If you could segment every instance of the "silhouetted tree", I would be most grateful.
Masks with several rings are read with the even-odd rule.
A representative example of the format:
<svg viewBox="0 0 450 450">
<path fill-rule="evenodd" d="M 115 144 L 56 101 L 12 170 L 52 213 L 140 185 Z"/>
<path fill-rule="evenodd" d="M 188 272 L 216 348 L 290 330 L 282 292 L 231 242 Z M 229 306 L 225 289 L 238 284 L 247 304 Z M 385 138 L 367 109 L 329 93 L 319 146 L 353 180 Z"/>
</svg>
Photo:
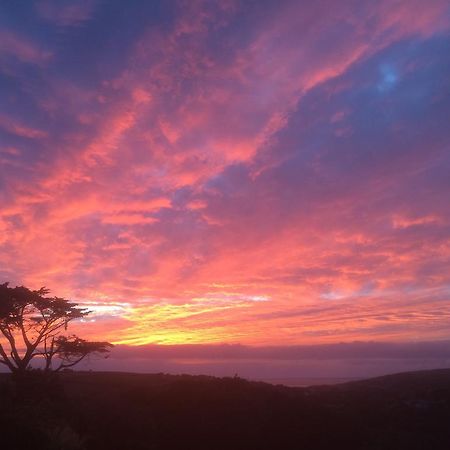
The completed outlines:
<svg viewBox="0 0 450 450">
<path fill-rule="evenodd" d="M 73 320 L 83 318 L 91 312 L 87 309 L 78 307 L 78 304 L 59 297 L 47 297 L 48 289 L 31 290 L 23 286 L 9 287 L 8 283 L 0 284 L 0 363 L 6 366 L 12 373 L 23 373 L 28 369 L 33 358 L 42 357 L 45 362 L 45 371 L 58 371 L 75 365 L 89 355 L 93 354 L 106 355 L 113 344 L 106 342 L 90 342 L 73 335 L 65 336 L 61 333 L 67 330 L 69 323 Z M 51 367 L 55 359 L 59 361 L 56 367 Z"/>
</svg>

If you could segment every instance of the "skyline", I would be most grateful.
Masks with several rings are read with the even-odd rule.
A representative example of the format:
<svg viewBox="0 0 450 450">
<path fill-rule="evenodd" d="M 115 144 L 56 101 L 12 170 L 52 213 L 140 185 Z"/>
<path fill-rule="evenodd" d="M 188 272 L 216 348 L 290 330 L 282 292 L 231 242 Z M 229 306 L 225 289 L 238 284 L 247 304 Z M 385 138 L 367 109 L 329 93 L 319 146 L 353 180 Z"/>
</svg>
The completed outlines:
<svg viewBox="0 0 450 450">
<path fill-rule="evenodd" d="M 236 1 L 202 2 L 87 1 L 83 2 L 45 0 L 27 3 L 3 2 L 0 11 L 0 280 L 34 288 L 49 287 L 54 295 L 67 297 L 93 310 L 89 320 L 76 326 L 84 335 L 126 345 L 161 344 L 241 344 L 247 346 L 327 345 L 353 341 L 398 342 L 447 341 L 450 337 L 450 40 L 450 4 L 444 0 L 379 1 L 307 2 Z"/>
</svg>

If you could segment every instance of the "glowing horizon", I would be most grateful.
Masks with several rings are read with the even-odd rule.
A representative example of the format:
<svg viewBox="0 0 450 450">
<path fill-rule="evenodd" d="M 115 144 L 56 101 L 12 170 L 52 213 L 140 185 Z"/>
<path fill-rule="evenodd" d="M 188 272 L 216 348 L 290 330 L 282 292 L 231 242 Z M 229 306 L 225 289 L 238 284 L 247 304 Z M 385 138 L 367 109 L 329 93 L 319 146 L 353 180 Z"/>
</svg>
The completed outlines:
<svg viewBox="0 0 450 450">
<path fill-rule="evenodd" d="M 450 7 L 447 0 L 371 1 L 316 2 L 168 1 L 76 1 L 37 0 L 27 5 L 1 5 L 0 31 L 0 280 L 35 288 L 48 286 L 53 294 L 86 304 L 94 311 L 87 322 L 76 325 L 86 335 L 120 344 L 201 344 L 290 345 L 364 341 L 429 341 L 450 339 Z"/>
</svg>

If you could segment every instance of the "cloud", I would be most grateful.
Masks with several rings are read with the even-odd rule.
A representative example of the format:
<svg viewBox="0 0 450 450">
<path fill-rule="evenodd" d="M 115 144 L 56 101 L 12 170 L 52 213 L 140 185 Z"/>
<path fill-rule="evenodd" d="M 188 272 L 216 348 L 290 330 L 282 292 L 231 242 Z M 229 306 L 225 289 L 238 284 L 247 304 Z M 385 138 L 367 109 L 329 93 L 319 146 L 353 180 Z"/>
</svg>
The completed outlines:
<svg viewBox="0 0 450 450">
<path fill-rule="evenodd" d="M 449 163 L 448 103 L 449 29 L 447 1 L 407 2 L 343 2 L 337 10 L 333 2 L 243 5 L 238 2 L 202 3 L 131 2 L 124 13 L 120 2 L 55 3 L 44 0 L 30 13 L 19 7 L 8 10 L 0 36 L 0 58 L 7 63 L 0 72 L 0 88 L 6 95 L 0 110 L 0 231 L 0 276 L 33 287 L 48 285 L 58 294 L 84 301 L 127 303 L 121 317 L 106 315 L 92 323 L 92 335 L 127 344 L 231 342 L 256 345 L 314 343 L 372 339 L 401 341 L 416 335 L 421 341 L 448 338 L 448 285 L 450 213 L 447 196 Z M 27 29 L 18 26 L 27 16 Z"/>
<path fill-rule="evenodd" d="M 6 116 L 0 116 L 0 128 L 1 128 L 8 133 L 21 137 L 29 139 L 41 139 L 47 137 L 48 135 L 46 131 L 41 130 L 29 127 L 18 122 Z M 17 155 L 17 149 L 16 152 Z"/>
<path fill-rule="evenodd" d="M 7 29 L 2 29 L 0 32 L 0 58 L 7 56 L 11 56 L 22 62 L 29 63 L 42 64 L 48 61 L 52 56 L 51 52 L 42 48 L 37 44 L 31 40 L 12 31 Z"/>
<path fill-rule="evenodd" d="M 56 24 L 59 26 L 77 26 L 90 19 L 94 12 L 97 2 L 96 0 L 88 0 L 81 3 L 76 1 L 70 0 L 59 1 L 51 0 L 41 0 L 36 3 L 36 9 L 40 18 Z"/>
</svg>

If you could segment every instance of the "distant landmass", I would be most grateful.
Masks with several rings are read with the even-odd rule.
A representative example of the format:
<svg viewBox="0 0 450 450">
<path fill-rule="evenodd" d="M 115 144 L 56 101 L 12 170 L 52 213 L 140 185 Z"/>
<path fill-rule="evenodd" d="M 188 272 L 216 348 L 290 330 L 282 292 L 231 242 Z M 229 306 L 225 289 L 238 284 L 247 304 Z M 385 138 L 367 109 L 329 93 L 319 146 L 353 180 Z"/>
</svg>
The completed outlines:
<svg viewBox="0 0 450 450">
<path fill-rule="evenodd" d="M 366 450 L 445 450 L 450 449 L 450 369 L 399 374 L 332 385 L 295 387 L 244 380 L 240 378 L 216 378 L 207 376 L 82 372 L 65 373 L 54 379 L 48 379 L 36 372 L 23 387 L 18 388 L 8 375 L 2 374 L 0 380 L 2 407 L 0 411 L 0 434 L 4 448 L 10 449 L 129 450 L 149 449 L 218 450 L 353 449 Z"/>
<path fill-rule="evenodd" d="M 357 377 L 286 377 L 284 378 L 262 378 L 254 381 L 260 381 L 276 385 L 283 385 L 291 387 L 304 387 L 320 385 L 331 385 L 340 384 L 352 381 L 357 381 L 363 378 Z"/>
</svg>

